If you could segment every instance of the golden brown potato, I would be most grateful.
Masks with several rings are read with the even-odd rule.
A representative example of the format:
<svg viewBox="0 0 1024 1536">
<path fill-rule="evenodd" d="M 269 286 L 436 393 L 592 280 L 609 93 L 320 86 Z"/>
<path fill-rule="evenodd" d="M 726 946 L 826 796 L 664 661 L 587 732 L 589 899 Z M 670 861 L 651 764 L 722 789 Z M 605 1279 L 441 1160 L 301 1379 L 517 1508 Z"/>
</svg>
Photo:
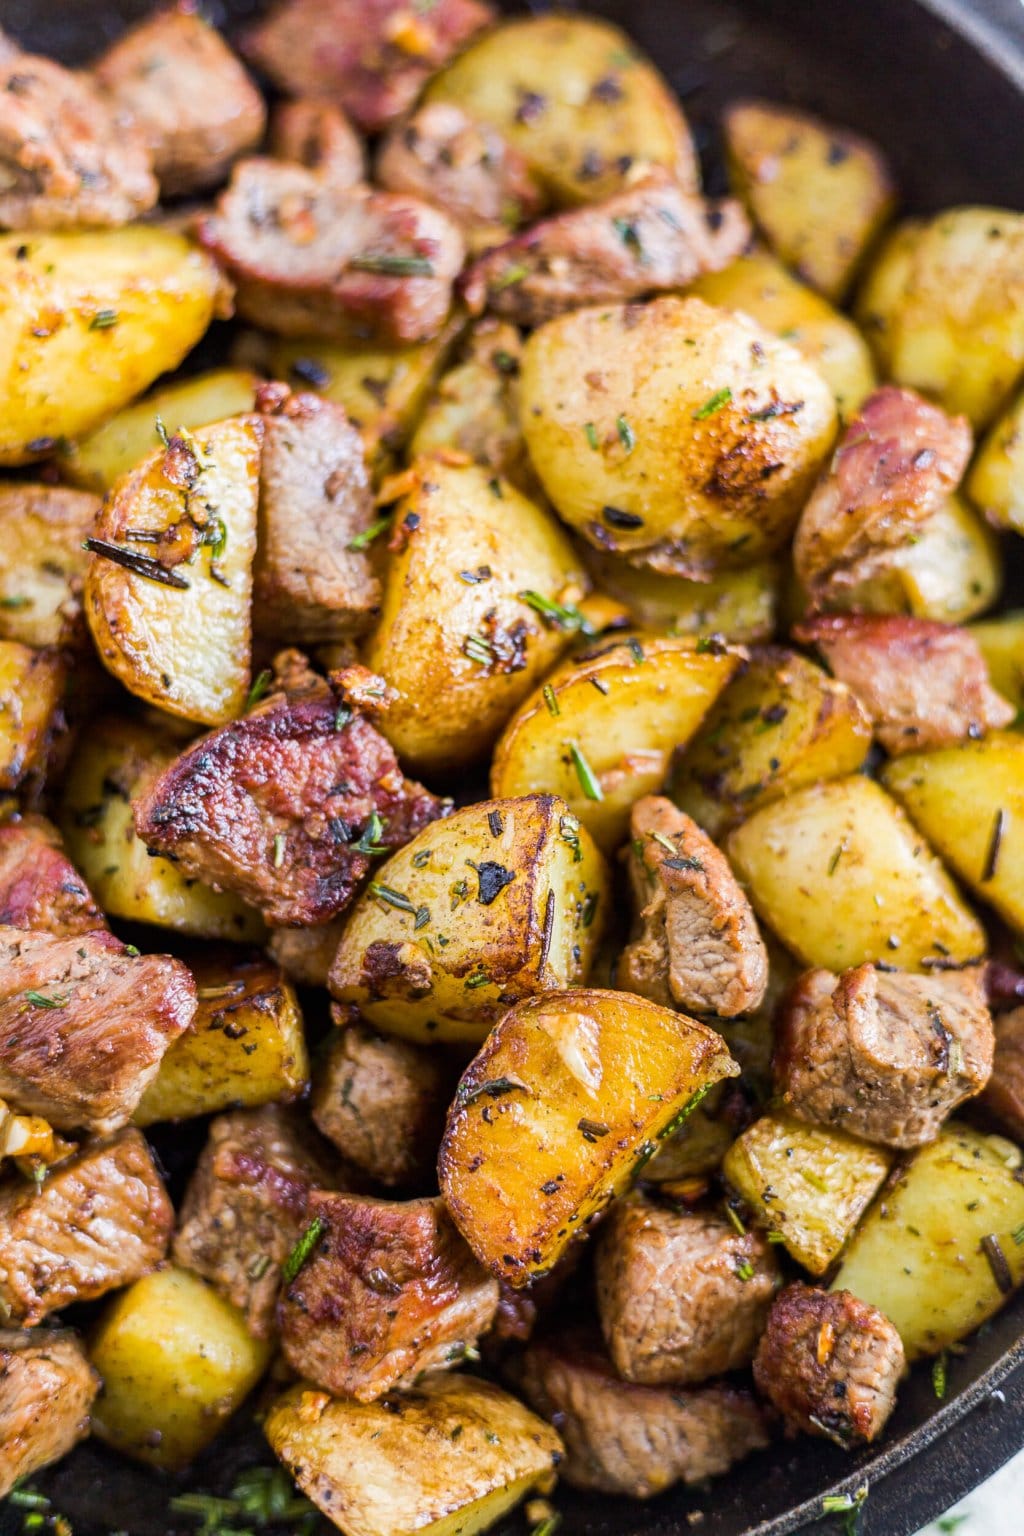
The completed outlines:
<svg viewBox="0 0 1024 1536">
<path fill-rule="evenodd" d="M 677 803 L 715 838 L 760 807 L 810 783 L 843 777 L 860 769 L 872 743 L 871 719 L 850 689 L 805 658 L 778 646 L 756 651 L 747 668 L 726 689 L 691 745 L 683 750 L 672 777 L 671 792 Z"/>
<path fill-rule="evenodd" d="M 518 19 L 506 23 L 477 40 L 428 84 L 425 101 L 451 101 L 472 116 L 493 124 L 526 161 L 559 206 L 603 200 L 619 190 L 646 165 L 667 167 L 684 188 L 696 190 L 700 173 L 687 126 L 677 101 L 659 74 L 621 30 L 596 17 L 555 15 Z"/>
<path fill-rule="evenodd" d="M 1020 711 L 1024 709 L 1024 610 L 1015 610 L 989 620 L 970 625 L 969 630 L 979 645 L 987 665 L 992 685 Z"/>
<path fill-rule="evenodd" d="M 965 488 L 971 500 L 994 526 L 1024 533 L 1024 394 L 1020 394 L 1009 408 L 994 424 L 979 448 L 965 483 Z"/>
<path fill-rule="evenodd" d="M 413 1391 L 372 1403 L 336 1399 L 298 1384 L 273 1403 L 263 1428 L 271 1447 L 306 1495 L 348 1536 L 476 1536 L 513 1508 L 537 1483 L 546 1483 L 561 1456 L 561 1442 L 554 1429 L 489 1381 L 443 1373 L 427 1376 Z"/>
<path fill-rule="evenodd" d="M 800 353 L 742 314 L 712 308 L 700 300 L 666 297 L 644 306 L 597 307 L 566 314 L 537 329 L 525 345 L 521 381 L 522 425 L 533 464 L 558 513 L 592 544 L 667 574 L 705 579 L 719 569 L 748 565 L 773 552 L 789 534 L 834 438 L 837 414 L 829 386 Z"/>
<path fill-rule="evenodd" d="M 897 195 L 888 165 L 880 150 L 870 141 L 784 106 L 765 102 L 738 102 L 725 112 L 723 128 L 731 182 L 777 256 L 807 282 L 836 303 L 843 299 L 865 252 L 893 212 Z"/>
<path fill-rule="evenodd" d="M 1010 1142 L 951 1121 L 932 1144 L 922 1148 L 893 1178 L 856 1233 L 833 1284 L 883 1311 L 900 1333 L 908 1358 L 932 1354 L 960 1341 L 999 1309 L 1024 1278 L 1024 1247 L 1018 1237 L 1024 1227 L 1024 1185 L 1021 1181 L 1022 1153 Z"/>
<path fill-rule="evenodd" d="M 564 662 L 512 717 L 495 750 L 491 772 L 491 793 L 497 796 L 543 792 L 558 793 L 605 853 L 611 853 L 627 836 L 631 804 L 662 787 L 674 748 L 688 742 L 742 661 L 742 654 L 719 645 L 702 648 L 690 638 L 640 635 L 601 641 Z"/>
<path fill-rule="evenodd" d="M 716 634 L 733 643 L 769 639 L 775 630 L 781 575 L 776 561 L 764 561 L 739 570 L 722 571 L 703 581 L 664 575 L 628 564 L 624 559 L 589 549 L 586 553 L 587 564 L 600 591 L 623 603 L 637 627 L 666 630 L 673 633 L 709 637 Z"/>
<path fill-rule="evenodd" d="M 426 1043 L 453 1040 L 479 1042 L 513 1000 L 585 982 L 605 924 L 610 898 L 608 869 L 591 839 L 562 801 L 548 794 L 479 802 L 429 826 L 383 865 L 350 914 L 328 981 L 337 1000 L 357 1005 L 367 1019 L 388 1032 Z"/>
<path fill-rule="evenodd" d="M 0 288 L 0 465 L 21 464 L 52 452 L 60 439 L 76 438 L 90 431 L 144 390 L 157 376 L 177 366 L 222 307 L 222 280 L 213 259 L 182 236 L 148 224 L 112 230 L 33 234 L 29 240 L 19 233 L 0 234 L 0 271 L 6 274 Z"/>
<path fill-rule="evenodd" d="M 962 900 L 948 874 L 897 803 L 879 785 L 860 775 L 803 788 L 760 809 L 730 834 L 724 847 L 759 916 L 804 964 L 839 971 L 871 961 L 891 963 L 915 971 L 948 960 L 965 964 L 985 954 L 985 931 Z M 893 766 L 904 770 L 908 757 Z"/>
<path fill-rule="evenodd" d="M 96 645 L 105 666 L 133 693 L 173 715 L 213 726 L 226 723 L 241 713 L 250 684 L 252 570 L 255 553 L 262 426 L 258 418 L 243 415 L 204 427 L 197 437 L 176 435 L 122 479 L 105 502 L 89 546 L 93 554 L 85 585 L 86 613 Z"/>
<path fill-rule="evenodd" d="M 439 1157 L 440 1185 L 451 1215 L 481 1262 L 508 1283 L 519 1288 L 550 1269 L 589 1220 L 625 1189 L 706 1089 L 738 1071 L 719 1035 L 686 1016 L 624 992 L 568 990 L 522 1001 L 504 1015 L 462 1077 L 450 1114 Z"/>
<path fill-rule="evenodd" d="M 564 650 L 581 617 L 566 607 L 584 594 L 589 583 L 570 543 L 554 519 L 505 482 L 476 465 L 453 465 L 425 459 L 398 482 L 403 493 L 395 511 L 379 624 L 367 642 L 365 662 L 397 691 L 397 698 L 381 721 L 381 729 L 409 766 L 424 773 L 459 768 L 485 755 L 514 710 Z"/>
<path fill-rule="evenodd" d="M 65 678 L 65 667 L 59 655 L 51 650 L 34 650 L 15 641 L 0 640 L 0 790 L 15 790 L 31 775 L 42 776 L 45 772 L 47 754 L 53 734 L 59 723 L 58 714 Z"/>
<path fill-rule="evenodd" d="M 81 593 L 88 557 L 81 545 L 91 531 L 100 503 L 95 497 L 62 487 L 14 482 L 0 486 L 0 638 L 36 647 L 70 646 L 83 638 Z"/>
</svg>

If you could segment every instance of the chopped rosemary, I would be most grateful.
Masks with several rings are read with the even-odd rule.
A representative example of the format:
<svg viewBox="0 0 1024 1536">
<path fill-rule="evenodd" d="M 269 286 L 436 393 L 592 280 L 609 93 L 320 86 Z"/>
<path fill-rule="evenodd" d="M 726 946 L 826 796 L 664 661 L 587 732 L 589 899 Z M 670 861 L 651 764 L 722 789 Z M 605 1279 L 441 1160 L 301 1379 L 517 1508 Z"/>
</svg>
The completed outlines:
<svg viewBox="0 0 1024 1536">
<path fill-rule="evenodd" d="M 418 931 L 422 928 L 428 925 L 431 919 L 431 915 L 429 907 L 422 905 L 415 910 L 414 931 Z"/>
<path fill-rule="evenodd" d="M 518 593 L 518 598 L 539 614 L 548 625 L 570 632 L 578 632 L 588 638 L 594 637 L 596 631 L 579 608 L 571 604 L 561 604 L 533 590 L 526 590 Z"/>
<path fill-rule="evenodd" d="M 251 1262 L 247 1271 L 248 1278 L 257 1281 L 263 1278 L 271 1263 L 270 1255 L 266 1253 L 258 1253 Z"/>
<path fill-rule="evenodd" d="M 1011 1233 L 1013 1242 L 1017 1246 L 1024 1246 L 1024 1222 Z"/>
<path fill-rule="evenodd" d="M 1008 821 L 1008 812 L 1003 808 L 999 808 L 995 816 L 981 879 L 984 884 L 991 881 L 996 875 L 1002 842 Z"/>
<path fill-rule="evenodd" d="M 696 421 L 702 421 L 712 416 L 732 400 L 732 392 L 730 387 L 726 386 L 717 391 L 692 414 L 692 419 Z"/>
<path fill-rule="evenodd" d="M 482 666 L 489 666 L 493 658 L 494 653 L 490 642 L 483 636 L 473 634 L 465 637 L 462 648 L 463 654 L 469 659 Z"/>
<path fill-rule="evenodd" d="M 283 866 L 285 851 L 286 841 L 284 833 L 278 833 L 274 835 L 273 844 L 273 850 L 272 861 L 274 869 L 279 869 Z"/>
<path fill-rule="evenodd" d="M 64 1008 L 68 1003 L 70 994 L 55 994 L 52 998 L 34 990 L 28 990 L 24 995 L 26 1000 L 33 1006 L 44 1009 L 57 1010 Z"/>
<path fill-rule="evenodd" d="M 365 549 L 383 532 L 390 526 L 393 516 L 393 511 L 379 517 L 366 528 L 352 537 L 348 542 L 346 548 L 350 551 L 360 551 Z"/>
<path fill-rule="evenodd" d="M 981 1239 L 981 1245 L 998 1289 L 1004 1295 L 1008 1295 L 1013 1289 L 1014 1282 L 1010 1267 L 998 1238 L 995 1234 L 988 1234 Z"/>
<path fill-rule="evenodd" d="M 433 277 L 435 270 L 432 260 L 424 256 L 381 253 L 377 254 L 369 253 L 351 260 L 348 265 L 353 270 L 399 277 L 418 276 Z"/>
<path fill-rule="evenodd" d="M 557 716 L 561 713 L 559 704 L 553 688 L 550 684 L 546 684 L 542 691 L 545 704 L 549 713 L 553 716 Z"/>
<path fill-rule="evenodd" d="M 164 566 L 154 558 L 131 551 L 109 541 L 90 536 L 84 542 L 84 548 L 90 552 L 120 565 L 132 573 L 160 584 L 180 590 L 188 590 L 191 584 L 176 572 Z"/>
<path fill-rule="evenodd" d="M 931 1376 L 933 1391 L 936 1398 L 940 1401 L 945 1398 L 947 1390 L 947 1356 L 945 1350 L 933 1361 Z"/>
<path fill-rule="evenodd" d="M 522 282 L 529 274 L 530 270 L 528 266 L 520 263 L 507 268 L 500 276 L 495 279 L 492 285 L 494 291 L 498 292 Z"/>
<path fill-rule="evenodd" d="M 97 311 L 90 321 L 88 329 L 94 331 L 112 328 L 117 324 L 119 316 L 116 309 L 108 308 L 102 308 Z"/>
<path fill-rule="evenodd" d="M 247 696 L 245 706 L 246 711 L 252 709 L 268 692 L 272 678 L 272 673 L 270 669 L 263 669 L 256 677 Z"/>
<path fill-rule="evenodd" d="M 32 605 L 32 598 L 22 595 L 13 595 L 0 598 L 0 609 L 9 610 L 21 609 Z"/>
<path fill-rule="evenodd" d="M 461 1083 L 456 1093 L 456 1105 L 462 1109 L 483 1096 L 496 1099 L 514 1091 L 530 1092 L 527 1085 L 518 1079 L 510 1077 L 500 1077 L 475 1085 Z"/>
<path fill-rule="evenodd" d="M 704 1085 L 692 1095 L 659 1134 L 659 1140 L 666 1139 L 677 1131 L 697 1108 L 710 1091 L 713 1085 L 709 1083 Z"/>
<path fill-rule="evenodd" d="M 491 979 L 486 972 L 480 971 L 467 978 L 464 984 L 466 989 L 476 989 L 482 986 L 490 983 Z"/>
<path fill-rule="evenodd" d="M 413 914 L 417 914 L 417 908 L 406 895 L 382 883 L 374 881 L 370 883 L 369 891 L 386 904 L 399 910 Z"/>
<path fill-rule="evenodd" d="M 577 1123 L 577 1128 L 581 1133 L 586 1141 L 593 1143 L 609 1134 L 611 1129 L 606 1123 L 594 1121 L 583 1117 Z"/>
<path fill-rule="evenodd" d="M 724 1208 L 728 1219 L 735 1229 L 739 1236 L 744 1236 L 747 1234 L 747 1229 L 737 1210 L 727 1201 Z"/>
<path fill-rule="evenodd" d="M 560 1513 L 556 1512 L 532 1528 L 529 1536 L 553 1536 L 560 1526 L 562 1517 Z"/>
<path fill-rule="evenodd" d="M 599 447 L 599 439 L 597 429 L 595 423 L 591 421 L 586 423 L 584 427 L 584 432 L 588 443 L 592 450 L 597 451 Z"/>
<path fill-rule="evenodd" d="M 616 216 L 612 221 L 613 227 L 624 245 L 633 252 L 637 259 L 642 262 L 645 255 L 641 239 L 635 224 L 631 220 Z"/>
<path fill-rule="evenodd" d="M 381 838 L 384 828 L 384 821 L 375 809 L 371 814 L 368 822 L 358 841 L 354 846 L 355 851 L 371 856 L 381 856 L 389 851 L 381 842 Z"/>
<path fill-rule="evenodd" d="M 627 454 L 632 452 L 636 443 L 635 434 L 624 413 L 617 417 L 616 425 L 619 438 Z"/>
<path fill-rule="evenodd" d="M 755 1271 L 753 1266 L 748 1260 L 744 1259 L 736 1266 L 734 1273 L 741 1282 L 745 1283 L 751 1280 L 754 1276 Z"/>
<path fill-rule="evenodd" d="M 600 784 L 594 773 L 576 742 L 571 741 L 567 744 L 571 759 L 577 775 L 583 793 L 587 799 L 598 802 L 602 801 L 604 797 Z"/>
<path fill-rule="evenodd" d="M 282 1278 L 286 1286 L 291 1283 L 308 1260 L 324 1231 L 327 1223 L 318 1215 L 311 1221 L 290 1252 L 282 1268 Z"/>
</svg>

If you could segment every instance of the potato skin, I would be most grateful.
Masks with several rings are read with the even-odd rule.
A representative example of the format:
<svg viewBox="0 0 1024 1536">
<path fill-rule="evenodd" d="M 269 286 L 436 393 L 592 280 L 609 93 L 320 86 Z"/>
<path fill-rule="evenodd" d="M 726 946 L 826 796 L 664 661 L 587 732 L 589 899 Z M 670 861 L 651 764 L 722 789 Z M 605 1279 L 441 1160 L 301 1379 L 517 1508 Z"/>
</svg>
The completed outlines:
<svg viewBox="0 0 1024 1536">
<path fill-rule="evenodd" d="M 58 713 L 65 680 L 65 665 L 56 650 L 35 650 L 16 641 L 0 640 L 0 791 L 14 791 L 31 775 L 42 775 L 45 771 L 47 751 L 59 720 Z"/>
<path fill-rule="evenodd" d="M 1024 533 L 1024 393 L 1021 393 L 993 425 L 978 450 L 964 486 L 971 500 L 995 527 Z"/>
<path fill-rule="evenodd" d="M 743 315 L 712 307 L 698 299 L 667 297 L 644 306 L 594 307 L 563 315 L 536 330 L 524 348 L 521 383 L 521 421 L 533 464 L 559 515 L 595 546 L 670 575 L 704 579 L 719 570 L 745 565 L 775 551 L 789 534 L 834 438 L 837 417 L 832 393 L 819 373 L 795 350 Z"/>
<path fill-rule="evenodd" d="M 620 557 L 587 550 L 587 565 L 600 592 L 624 603 L 637 627 L 666 630 L 679 634 L 709 637 L 715 633 L 734 643 L 769 639 L 775 633 L 782 575 L 776 560 L 766 560 L 739 570 L 720 571 L 705 582 L 665 575 L 629 564 Z"/>
<path fill-rule="evenodd" d="M 977 641 L 989 669 L 990 681 L 997 691 L 1013 703 L 1019 711 L 1024 710 L 1024 610 L 1015 610 L 969 626 L 968 631 Z"/>
</svg>

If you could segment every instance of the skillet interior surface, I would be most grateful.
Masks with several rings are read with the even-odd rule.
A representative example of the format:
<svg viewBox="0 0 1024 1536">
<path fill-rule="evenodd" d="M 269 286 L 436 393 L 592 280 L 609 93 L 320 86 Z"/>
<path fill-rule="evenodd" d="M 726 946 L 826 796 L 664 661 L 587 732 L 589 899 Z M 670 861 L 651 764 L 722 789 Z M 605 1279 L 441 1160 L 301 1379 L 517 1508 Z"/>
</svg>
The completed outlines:
<svg viewBox="0 0 1024 1536">
<path fill-rule="evenodd" d="M 924 212 L 965 201 L 1024 207 L 1024 16 L 1013 0 L 680 0 L 593 0 L 585 7 L 618 20 L 652 56 L 679 93 L 695 128 L 711 191 L 723 190 L 713 125 L 724 102 L 739 94 L 758 94 L 803 105 L 872 135 L 884 146 L 895 166 L 909 211 Z M 861 1536 L 907 1536 L 995 1469 L 1024 1443 L 1024 1295 L 1022 1291 L 951 1363 L 948 1397 L 937 1404 L 927 1369 L 918 1369 L 904 1387 L 881 1449 L 850 1457 L 823 1442 L 780 1443 L 742 1464 L 706 1490 L 672 1492 L 648 1505 L 558 1490 L 565 1536 L 775 1536 L 843 1530 L 843 1516 L 822 1517 L 822 1499 L 870 1483 L 860 1525 Z M 87 1443 L 50 1474 L 33 1480 L 69 1518 L 77 1536 L 127 1531 L 132 1536 L 185 1536 L 196 1524 L 167 1510 L 170 1496 L 190 1486 L 225 1492 L 243 1467 L 268 1458 L 259 1433 L 251 1428 L 218 1443 L 187 1479 L 170 1482 Z M 75 64 L 86 62 L 129 22 L 153 8 L 150 0 L 0 0 L 0 21 L 21 43 Z M 262 9 L 259 0 L 207 0 L 204 10 L 227 29 Z M 181 1171 L 198 1146 L 195 1129 L 162 1133 L 160 1151 Z M 1015 570 L 1008 566 L 1007 604 L 1024 607 L 1024 564 L 1018 556 Z M 22 1532 L 23 1511 L 0 1507 L 0 1536 Z M 522 1514 L 498 1529 L 522 1534 Z"/>
</svg>

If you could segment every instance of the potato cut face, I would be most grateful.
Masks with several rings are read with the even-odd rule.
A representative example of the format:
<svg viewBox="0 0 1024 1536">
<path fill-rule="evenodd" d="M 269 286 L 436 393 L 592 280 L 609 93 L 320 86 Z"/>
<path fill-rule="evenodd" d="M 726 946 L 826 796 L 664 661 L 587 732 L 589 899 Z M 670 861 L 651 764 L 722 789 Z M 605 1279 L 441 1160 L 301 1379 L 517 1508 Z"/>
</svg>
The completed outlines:
<svg viewBox="0 0 1024 1536">
<path fill-rule="evenodd" d="M 979 645 L 988 667 L 990 680 L 995 689 L 1019 709 L 1024 709 L 1024 609 L 969 625 L 969 630 Z"/>
<path fill-rule="evenodd" d="M 118 1451 L 165 1471 L 180 1471 L 215 1437 L 257 1382 L 269 1363 L 272 1345 L 249 1334 L 242 1313 L 193 1273 L 169 1265 L 143 1277 L 119 1295 L 103 1315 L 91 1339 L 90 1358 L 104 1381 L 102 1399 L 93 1410 L 93 1432 Z"/>
<path fill-rule="evenodd" d="M 748 668 L 725 690 L 696 739 L 681 752 L 672 780 L 672 798 L 714 838 L 762 806 L 814 782 L 847 776 L 861 767 L 872 744 L 871 719 L 849 688 L 803 657 L 778 647 L 755 654 Z"/>
<path fill-rule="evenodd" d="M 481 1041 L 506 1008 L 517 999 L 585 982 L 605 925 L 610 899 L 608 868 L 590 837 L 562 801 L 548 794 L 480 802 L 430 825 L 381 867 L 348 918 L 329 978 L 330 991 L 339 1001 L 356 1004 L 366 1019 L 388 1032 L 419 1042 Z"/>
<path fill-rule="evenodd" d="M 778 1234 L 791 1256 L 815 1276 L 823 1275 L 838 1256 L 889 1172 L 893 1159 L 889 1150 L 873 1146 L 836 1130 L 812 1126 L 780 1112 L 763 1115 L 736 1140 L 723 1159 L 722 1174 L 749 1205 L 758 1222 Z"/>
<path fill-rule="evenodd" d="M 993 731 L 983 739 L 927 753 L 912 753 L 886 765 L 882 781 L 905 808 L 916 826 L 977 896 L 993 906 L 1018 934 L 1024 934 L 1024 736 L 1008 731 Z"/>
<path fill-rule="evenodd" d="M 34 650 L 15 641 L 0 640 L 0 790 L 13 791 L 30 775 L 44 769 L 46 753 L 63 691 L 65 672 L 64 664 L 56 651 Z"/>
<path fill-rule="evenodd" d="M 84 639 L 84 623 L 81 617 L 81 589 L 88 558 L 81 545 L 90 532 L 100 504 L 93 496 L 65 488 L 12 482 L 0 487 L 0 639 L 17 641 L 33 647 L 74 646 Z"/>
<path fill-rule="evenodd" d="M 472 1536 L 497 1520 L 552 1471 L 563 1449 L 555 1431 L 518 1401 L 489 1382 L 465 1375 L 429 1375 L 414 1389 L 370 1404 L 333 1398 L 298 1384 L 275 1401 L 263 1428 L 271 1446 L 304 1493 L 349 1536 Z"/>
<path fill-rule="evenodd" d="M 900 1333 L 909 1359 L 935 1353 L 959 1341 L 997 1312 L 1024 1278 L 1024 1247 L 1016 1236 L 1024 1226 L 1024 1185 L 1020 1180 L 1021 1152 L 1012 1143 L 953 1121 L 944 1127 L 935 1142 L 920 1149 L 891 1181 L 854 1236 L 834 1282 L 834 1289 L 844 1289 L 883 1311 Z"/>
<path fill-rule="evenodd" d="M 636 635 L 625 641 L 600 642 L 563 664 L 514 716 L 495 749 L 490 785 L 495 796 L 545 791 L 558 793 L 605 853 L 611 853 L 627 836 L 630 810 L 635 800 L 662 787 L 674 747 L 686 744 L 741 662 L 742 656 L 721 646 L 699 649 L 692 639 Z"/>
<path fill-rule="evenodd" d="M 65 778 L 60 820 L 70 858 L 86 879 L 102 910 L 111 916 L 146 923 L 203 938 L 258 942 L 266 935 L 260 916 L 231 893 L 220 893 L 181 873 L 172 861 L 150 855 L 135 833 L 130 800 L 177 757 L 181 744 L 164 732 L 139 722 L 107 717 L 83 734 Z"/>
<path fill-rule="evenodd" d="M 143 1127 L 163 1121 L 186 1119 L 231 1108 L 297 1099 L 309 1084 L 310 1070 L 300 1008 L 294 991 L 277 967 L 263 960 L 236 964 L 207 960 L 191 966 L 197 985 L 198 1007 L 191 1025 L 163 1057 L 157 1076 L 146 1089 L 133 1116 L 133 1123 Z"/>
<path fill-rule="evenodd" d="M 220 302 L 222 280 L 213 259 L 183 236 L 151 226 L 138 225 L 114 230 L 0 236 L 0 465 L 24 464 L 52 452 L 59 440 L 84 436 L 148 387 L 160 375 L 176 367 L 205 332 Z"/>
<path fill-rule="evenodd" d="M 721 636 L 732 643 L 768 639 L 775 632 L 781 574 L 775 561 L 763 561 L 740 570 L 719 572 L 704 582 L 663 575 L 593 551 L 588 554 L 587 563 L 599 590 L 625 604 L 637 626 L 700 637 Z"/>
<path fill-rule="evenodd" d="M 503 1016 L 463 1076 L 451 1108 L 438 1162 L 441 1189 L 453 1218 L 481 1262 L 513 1286 L 523 1286 L 550 1269 L 591 1217 L 624 1190 L 680 1122 L 687 1105 L 718 1081 L 739 1072 L 720 1036 L 703 1024 L 627 993 L 580 989 L 549 994 L 520 1003 Z"/>
<path fill-rule="evenodd" d="M 86 615 L 103 664 L 132 692 L 170 714 L 212 726 L 226 723 L 242 712 L 250 682 L 252 567 L 254 562 L 262 426 L 257 418 L 241 416 L 207 426 L 196 435 L 174 436 L 165 450 L 157 450 L 119 482 L 98 517 L 85 588 Z M 173 548 L 179 563 L 165 564 L 155 557 L 163 552 L 162 535 Z M 154 536 L 139 541 L 138 531 Z"/>
<path fill-rule="evenodd" d="M 901 969 L 918 970 L 948 960 L 964 964 L 985 954 L 986 940 L 982 926 L 966 906 L 941 863 L 895 800 L 873 781 L 857 776 L 804 788 L 757 811 L 730 834 L 724 847 L 758 914 L 804 964 L 838 971 L 870 961 L 897 964 Z"/>
<path fill-rule="evenodd" d="M 991 428 L 978 450 L 966 481 L 966 490 L 971 500 L 996 527 L 1024 533 L 1024 394 L 1021 394 Z"/>
<path fill-rule="evenodd" d="M 428 85 L 424 100 L 452 102 L 474 117 L 493 124 L 524 157 L 559 206 L 604 200 L 626 185 L 627 175 L 644 166 L 664 165 L 685 188 L 697 188 L 699 172 L 687 125 L 676 101 L 659 74 L 621 30 L 593 17 L 544 16 L 508 22 L 472 44 Z"/>
</svg>

